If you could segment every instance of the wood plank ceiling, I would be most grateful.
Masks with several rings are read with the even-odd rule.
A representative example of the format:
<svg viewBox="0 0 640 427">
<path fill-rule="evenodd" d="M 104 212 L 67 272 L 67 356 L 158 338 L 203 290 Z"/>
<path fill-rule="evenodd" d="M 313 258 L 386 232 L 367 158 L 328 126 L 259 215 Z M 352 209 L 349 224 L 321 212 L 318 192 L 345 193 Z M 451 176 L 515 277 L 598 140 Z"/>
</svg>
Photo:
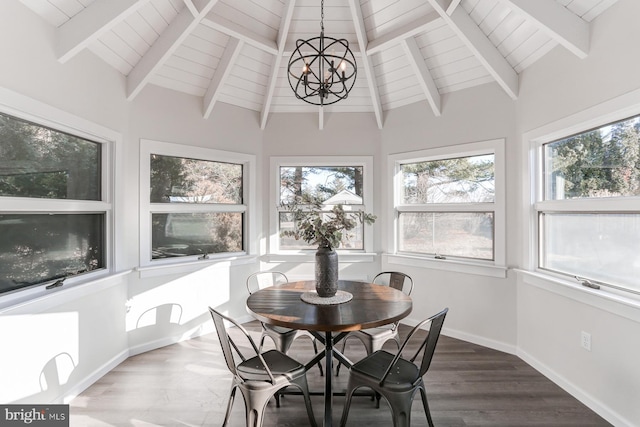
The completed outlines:
<svg viewBox="0 0 640 427">
<path fill-rule="evenodd" d="M 287 64 L 296 40 L 317 37 L 320 31 L 320 0 L 20 0 L 57 30 L 53 46 L 60 62 L 64 64 L 84 49 L 89 50 L 127 78 L 126 97 L 132 101 L 148 85 L 157 85 L 202 98 L 202 117 L 207 118 L 214 113 L 217 102 L 227 103 L 259 112 L 263 129 L 271 112 L 319 112 L 321 126 L 324 112 L 369 112 L 375 115 L 378 126 L 382 129 L 385 111 L 418 102 L 427 102 L 436 117 L 443 114 L 440 101 L 443 94 L 483 84 L 498 84 L 513 100 L 518 97 L 519 74 L 558 44 L 582 59 L 588 55 L 591 34 L 589 23 L 618 0 L 324 0 L 324 23 L 326 36 L 348 39 L 359 64 L 357 80 L 347 99 L 321 109 L 295 98 L 286 75 Z"/>
</svg>

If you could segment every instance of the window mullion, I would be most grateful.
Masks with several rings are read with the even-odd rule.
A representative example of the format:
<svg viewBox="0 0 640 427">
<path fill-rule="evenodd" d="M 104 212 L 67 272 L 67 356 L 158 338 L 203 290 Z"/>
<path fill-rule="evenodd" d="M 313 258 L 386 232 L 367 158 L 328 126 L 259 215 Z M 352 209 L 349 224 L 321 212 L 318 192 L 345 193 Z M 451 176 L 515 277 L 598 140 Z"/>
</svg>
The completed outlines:
<svg viewBox="0 0 640 427">
<path fill-rule="evenodd" d="M 640 198 L 613 198 L 585 199 L 551 200 L 543 201 L 539 201 L 534 204 L 535 211 L 576 212 L 637 212 L 640 202 Z"/>
<path fill-rule="evenodd" d="M 94 212 L 101 212 L 111 209 L 110 203 L 99 201 L 66 200 L 44 199 L 18 198 L 8 197 L 2 197 L 4 212 Z"/>
<path fill-rule="evenodd" d="M 246 212 L 247 208 L 245 205 L 228 204 L 188 204 L 154 203 L 149 205 L 150 207 L 150 211 L 154 213 L 168 213 L 197 212 Z"/>
<path fill-rule="evenodd" d="M 453 204 L 406 204 L 398 205 L 396 209 L 400 212 L 493 212 L 496 208 L 494 203 L 457 203 Z"/>
</svg>

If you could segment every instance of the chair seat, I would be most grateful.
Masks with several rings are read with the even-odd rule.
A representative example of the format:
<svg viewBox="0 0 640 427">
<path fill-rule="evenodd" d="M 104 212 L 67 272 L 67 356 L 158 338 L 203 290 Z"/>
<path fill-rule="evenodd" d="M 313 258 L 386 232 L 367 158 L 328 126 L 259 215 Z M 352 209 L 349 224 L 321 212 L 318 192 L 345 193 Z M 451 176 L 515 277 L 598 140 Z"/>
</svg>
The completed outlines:
<svg viewBox="0 0 640 427">
<path fill-rule="evenodd" d="M 291 334 L 295 335 L 298 331 L 284 327 L 267 324 L 263 324 L 265 329 L 276 332 L 276 333 L 281 334 Z"/>
<path fill-rule="evenodd" d="M 399 348 L 400 343 L 397 331 L 398 325 L 398 321 L 394 323 L 380 327 L 367 329 L 359 331 L 350 332 L 348 336 L 343 340 L 342 347 L 344 353 L 347 339 L 352 336 L 356 337 L 364 344 L 367 356 L 382 348 L 387 341 L 393 340 Z M 411 277 L 404 273 L 392 271 L 387 271 L 376 274 L 371 283 L 382 285 L 386 285 L 409 295 L 411 294 L 413 287 L 413 281 Z M 339 375 L 341 364 L 338 364 L 336 370 L 336 376 Z"/>
<path fill-rule="evenodd" d="M 284 375 L 289 378 L 297 377 L 305 371 L 305 366 L 285 354 L 275 350 L 270 350 L 261 354 L 273 375 Z M 246 380 L 256 380 L 269 381 L 269 377 L 258 357 L 256 356 L 241 363 L 237 366 L 237 370 L 240 376 Z"/>
<path fill-rule="evenodd" d="M 394 323 L 389 325 L 385 325 L 380 327 L 365 329 L 357 331 L 354 331 L 350 334 L 355 335 L 365 335 L 371 338 L 375 337 L 375 339 L 384 339 L 385 341 L 392 338 L 397 335 L 397 330 Z"/>
<path fill-rule="evenodd" d="M 383 350 L 379 350 L 368 356 L 356 363 L 351 368 L 351 375 L 358 378 L 362 381 L 374 385 L 379 383 L 395 355 Z M 415 364 L 404 359 L 400 358 L 396 363 L 389 374 L 386 378 L 384 384 L 385 389 L 393 391 L 399 391 L 413 388 L 414 383 L 420 376 L 419 369 Z"/>
</svg>

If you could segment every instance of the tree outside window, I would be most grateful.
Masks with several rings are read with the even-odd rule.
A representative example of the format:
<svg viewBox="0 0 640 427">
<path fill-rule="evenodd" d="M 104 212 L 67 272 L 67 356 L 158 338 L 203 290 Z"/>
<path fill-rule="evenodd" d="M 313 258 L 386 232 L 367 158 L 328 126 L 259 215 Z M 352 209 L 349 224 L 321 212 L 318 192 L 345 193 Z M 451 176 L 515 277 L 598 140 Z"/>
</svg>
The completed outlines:
<svg viewBox="0 0 640 427">
<path fill-rule="evenodd" d="M 215 206 L 222 205 L 235 206 L 243 204 L 243 165 L 239 164 L 162 155 L 153 153 L 150 157 L 150 204 L 174 204 L 181 205 L 180 212 L 152 212 L 152 259 L 197 255 L 204 256 L 211 254 L 242 252 L 243 248 L 243 212 L 221 211 Z M 211 206 L 211 212 L 190 211 L 190 206 L 203 205 Z"/>
<path fill-rule="evenodd" d="M 581 277 L 605 285 L 640 293 L 640 286 L 636 278 L 640 276 L 640 253 L 637 246 L 640 241 L 640 210 L 638 206 L 640 191 L 640 115 L 541 145 L 542 197 L 535 205 L 538 216 L 540 254 L 538 262 L 539 268 L 561 274 Z"/>
<path fill-rule="evenodd" d="M 105 208 L 109 207 L 102 203 L 102 156 L 103 144 L 4 114 L 0 114 L 0 199 L 6 198 L 0 216 L 0 291 L 5 292 L 106 268 L 105 244 Z M 59 202 L 68 199 L 76 200 L 73 204 Z M 29 199 L 38 201 L 34 204 L 25 204 Z"/>
<path fill-rule="evenodd" d="M 410 206 L 411 210 L 400 207 L 398 215 L 398 251 L 407 253 L 430 254 L 440 257 L 453 256 L 489 260 L 494 258 L 493 238 L 494 234 L 494 216 L 492 211 L 465 210 L 461 205 L 470 205 L 492 204 L 495 196 L 495 167 L 494 154 L 460 157 L 405 163 L 400 164 L 400 172 L 402 176 L 401 195 L 401 204 Z M 436 205 L 444 209 L 436 211 L 431 208 Z"/>
</svg>

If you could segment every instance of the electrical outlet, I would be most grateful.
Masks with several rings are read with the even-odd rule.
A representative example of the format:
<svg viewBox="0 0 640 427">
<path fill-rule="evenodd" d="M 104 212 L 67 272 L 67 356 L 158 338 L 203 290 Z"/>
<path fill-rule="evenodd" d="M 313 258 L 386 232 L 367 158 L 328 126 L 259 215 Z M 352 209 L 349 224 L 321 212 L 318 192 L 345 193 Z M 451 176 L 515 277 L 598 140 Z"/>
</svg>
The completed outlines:
<svg viewBox="0 0 640 427">
<path fill-rule="evenodd" d="M 587 351 L 591 351 L 591 334 L 583 331 L 581 333 L 581 347 L 587 350 Z"/>
</svg>

